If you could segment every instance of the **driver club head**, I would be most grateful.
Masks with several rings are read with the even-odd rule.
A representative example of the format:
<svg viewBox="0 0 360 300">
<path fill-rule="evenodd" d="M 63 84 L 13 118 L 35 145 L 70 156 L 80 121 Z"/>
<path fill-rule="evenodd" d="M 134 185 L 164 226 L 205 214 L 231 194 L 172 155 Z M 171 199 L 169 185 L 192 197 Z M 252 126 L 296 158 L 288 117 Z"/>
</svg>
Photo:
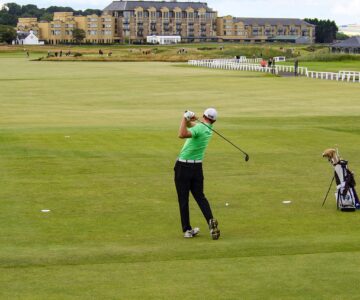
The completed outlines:
<svg viewBox="0 0 360 300">
<path fill-rule="evenodd" d="M 249 160 L 249 155 L 246 155 L 245 160 L 247 163 Z"/>
</svg>

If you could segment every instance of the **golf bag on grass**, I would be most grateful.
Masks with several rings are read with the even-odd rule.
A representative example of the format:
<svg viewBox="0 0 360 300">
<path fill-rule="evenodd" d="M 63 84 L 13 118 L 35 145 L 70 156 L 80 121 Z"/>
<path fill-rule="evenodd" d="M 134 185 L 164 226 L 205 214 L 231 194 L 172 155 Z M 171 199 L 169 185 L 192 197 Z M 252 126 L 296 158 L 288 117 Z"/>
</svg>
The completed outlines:
<svg viewBox="0 0 360 300">
<path fill-rule="evenodd" d="M 355 211 L 356 209 L 360 209 L 360 205 L 358 196 L 355 189 L 356 184 L 354 174 L 348 167 L 348 161 L 341 159 L 337 149 L 328 149 L 323 153 L 323 157 L 326 157 L 331 164 L 334 168 L 334 176 L 333 180 L 335 179 L 337 186 L 337 191 L 335 194 L 337 206 L 337 209 L 343 211 Z M 331 184 L 329 190 L 330 192 Z M 324 206 L 325 200 L 323 204 Z"/>
<path fill-rule="evenodd" d="M 341 160 L 334 166 L 335 170 L 335 178 L 337 185 L 336 199 L 337 203 L 337 209 L 343 211 L 354 211 L 358 208 L 360 208 L 359 200 L 355 189 L 356 183 L 354 178 L 354 174 L 348 169 L 348 162 L 344 160 Z"/>
</svg>

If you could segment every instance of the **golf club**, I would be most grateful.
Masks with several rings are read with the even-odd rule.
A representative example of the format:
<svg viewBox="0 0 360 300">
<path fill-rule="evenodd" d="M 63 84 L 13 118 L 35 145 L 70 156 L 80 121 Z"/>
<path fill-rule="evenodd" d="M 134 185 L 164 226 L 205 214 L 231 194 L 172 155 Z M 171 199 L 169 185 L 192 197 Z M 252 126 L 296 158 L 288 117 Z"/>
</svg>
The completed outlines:
<svg viewBox="0 0 360 300">
<path fill-rule="evenodd" d="M 210 127 L 208 125 L 201 121 L 197 120 L 197 122 L 199 122 L 210 129 L 211 130 L 222 138 L 237 149 L 242 152 L 245 156 L 245 161 L 248 162 L 249 160 L 249 155 L 233 143 L 218 132 Z"/>
<path fill-rule="evenodd" d="M 327 199 L 333 183 L 335 179 L 335 175 L 332 179 L 331 183 L 328 190 L 322 205 L 322 208 L 324 206 Z"/>
</svg>

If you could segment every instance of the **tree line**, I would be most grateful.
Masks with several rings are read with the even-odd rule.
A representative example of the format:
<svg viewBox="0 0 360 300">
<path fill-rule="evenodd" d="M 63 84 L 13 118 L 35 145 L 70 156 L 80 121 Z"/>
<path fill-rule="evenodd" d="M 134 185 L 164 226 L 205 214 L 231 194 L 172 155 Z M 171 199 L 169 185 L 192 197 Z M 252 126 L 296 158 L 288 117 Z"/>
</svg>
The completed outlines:
<svg viewBox="0 0 360 300">
<path fill-rule="evenodd" d="M 335 39 L 336 41 L 338 30 L 338 28 L 335 22 L 336 21 L 326 20 L 320 20 L 316 18 L 314 19 L 310 19 L 308 18 L 303 21 L 305 21 L 316 26 L 315 33 L 315 42 L 318 43 L 333 43 Z"/>
<path fill-rule="evenodd" d="M 53 21 L 53 12 L 72 12 L 76 15 L 88 15 L 95 14 L 100 16 L 102 14 L 102 10 L 97 9 L 75 10 L 71 7 L 51 6 L 47 8 L 39 8 L 35 5 L 31 4 L 25 5 L 19 5 L 15 3 L 6 3 L 0 11 L 0 25 L 17 26 L 18 18 L 25 17 L 32 17 L 36 18 L 41 21 Z"/>
</svg>

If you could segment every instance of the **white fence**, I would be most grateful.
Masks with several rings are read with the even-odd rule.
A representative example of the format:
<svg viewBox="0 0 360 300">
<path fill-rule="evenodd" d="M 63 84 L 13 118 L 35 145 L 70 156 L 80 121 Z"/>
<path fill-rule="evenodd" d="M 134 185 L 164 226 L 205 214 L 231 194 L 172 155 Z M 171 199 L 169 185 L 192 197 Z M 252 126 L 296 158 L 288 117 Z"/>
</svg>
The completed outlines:
<svg viewBox="0 0 360 300">
<path fill-rule="evenodd" d="M 218 59 L 219 60 L 192 60 L 188 61 L 188 64 L 194 66 L 200 67 L 204 67 L 218 69 L 232 70 L 247 71 L 261 72 L 268 73 L 275 73 L 277 72 L 276 68 L 267 67 L 263 67 L 258 64 L 245 63 L 239 62 L 238 63 L 236 59 L 229 60 L 223 59 L 222 60 Z"/>
<path fill-rule="evenodd" d="M 360 83 L 360 72 L 356 71 L 341 71 L 340 70 L 339 75 L 343 81 L 345 80 L 349 82 L 351 82 L 349 81 L 355 82 L 359 81 Z"/>
<path fill-rule="evenodd" d="M 263 67 L 258 63 L 263 59 L 243 59 L 237 60 L 239 59 L 225 59 L 203 60 L 192 60 L 188 61 L 189 65 L 200 67 L 204 67 L 218 69 L 232 70 L 247 71 L 262 72 L 267 73 L 278 74 L 282 72 L 289 73 L 295 73 L 295 67 L 287 65 L 277 65 L 270 67 Z M 330 72 L 326 72 L 310 71 L 305 67 L 297 67 L 297 74 L 300 75 L 315 79 L 331 80 L 360 83 L 360 72 L 352 71 L 341 71 L 337 73 Z"/>
</svg>

